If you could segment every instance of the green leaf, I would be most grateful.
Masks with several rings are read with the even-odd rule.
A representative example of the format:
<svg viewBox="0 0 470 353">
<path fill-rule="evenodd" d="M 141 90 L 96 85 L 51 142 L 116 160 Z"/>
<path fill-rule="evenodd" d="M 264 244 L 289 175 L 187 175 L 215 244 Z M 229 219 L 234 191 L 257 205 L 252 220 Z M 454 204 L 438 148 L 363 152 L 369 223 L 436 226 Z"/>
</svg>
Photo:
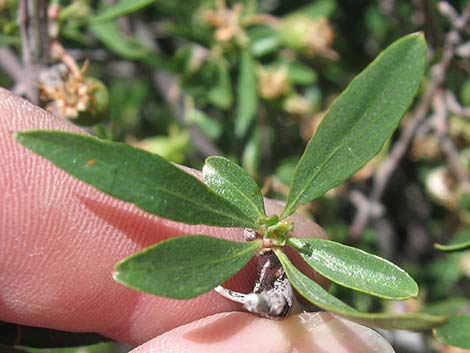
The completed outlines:
<svg viewBox="0 0 470 353">
<path fill-rule="evenodd" d="M 273 53 L 274 51 L 278 50 L 282 43 L 281 43 L 278 32 L 277 30 L 270 26 L 255 26 L 247 29 L 247 33 L 250 39 L 250 50 L 252 55 L 256 58 Z"/>
<path fill-rule="evenodd" d="M 270 54 L 279 48 L 282 44 L 277 33 L 275 35 L 269 36 L 264 37 L 252 42 L 251 48 L 251 52 L 253 56 L 257 58 L 266 55 Z"/>
<path fill-rule="evenodd" d="M 183 163 L 185 156 L 185 154 L 188 150 L 188 146 L 190 142 L 190 136 L 188 131 L 176 131 L 172 132 L 171 131 L 169 136 L 153 136 L 137 141 L 136 146 L 150 152 L 157 154 L 167 160 L 176 163 Z"/>
<path fill-rule="evenodd" d="M 261 156 L 261 133 L 258 128 L 253 130 L 248 137 L 248 139 L 244 146 L 242 154 L 241 161 L 242 166 L 247 173 L 253 177 L 257 176 L 259 171 L 259 167 Z"/>
<path fill-rule="evenodd" d="M 233 102 L 232 88 L 229 69 L 227 64 L 221 61 L 216 67 L 217 81 L 213 87 L 209 90 L 208 94 L 208 98 L 210 102 L 221 109 L 226 110 L 230 108 Z"/>
<path fill-rule="evenodd" d="M 259 223 L 260 220 L 266 218 L 264 206 L 264 199 L 258 186 L 252 178 L 247 174 L 243 168 L 223 157 L 218 156 L 214 156 L 206 159 L 202 172 L 203 180 L 208 187 L 223 197 L 239 210 L 253 223 Z"/>
<path fill-rule="evenodd" d="M 292 61 L 288 63 L 288 78 L 293 84 L 302 85 L 311 85 L 317 81 L 317 75 L 315 71 L 311 68 L 304 64 L 299 61 Z"/>
<path fill-rule="evenodd" d="M 302 296 L 317 306 L 328 311 L 337 312 L 354 313 L 358 311 L 337 298 L 330 294 L 317 283 L 310 279 L 298 270 L 290 261 L 285 253 L 280 250 L 275 250 L 275 254 L 279 259 L 291 283 Z"/>
<path fill-rule="evenodd" d="M 442 251 L 448 252 L 457 251 L 462 251 L 470 249 L 470 241 L 466 241 L 468 242 L 457 243 L 445 245 L 441 244 L 435 244 L 434 247 L 439 250 Z"/>
<path fill-rule="evenodd" d="M 238 95 L 237 110 L 237 114 L 235 122 L 235 134 L 240 137 L 246 134 L 256 115 L 258 107 L 258 99 L 256 82 L 255 69 L 253 59 L 249 50 L 246 49 L 241 52 L 237 97 Z"/>
<path fill-rule="evenodd" d="M 20 40 L 18 37 L 14 36 L 7 35 L 0 33 L 0 48 L 5 47 L 11 45 L 16 45 L 20 44 Z"/>
<path fill-rule="evenodd" d="M 99 140 L 89 136 L 56 131 L 39 130 L 16 133 L 16 137 L 19 142 L 36 153 L 46 158 L 56 165 L 79 179 L 116 198 L 133 203 L 144 210 L 165 218 L 190 224 L 204 224 L 218 226 L 229 226 L 254 228 L 255 224 L 246 218 L 244 214 L 234 207 L 227 201 L 212 191 L 195 177 L 186 173 L 160 156 L 124 144 Z"/>
<path fill-rule="evenodd" d="M 455 315 L 461 313 L 467 312 L 470 308 L 470 302 L 467 298 L 463 297 L 452 297 L 439 301 L 424 304 L 426 305 L 420 308 L 420 312 L 437 315 L 451 314 Z"/>
<path fill-rule="evenodd" d="M 328 240 L 312 238 L 305 239 L 295 238 L 288 238 L 288 245 L 294 248 L 311 267 L 324 276 L 334 282 L 346 287 L 372 295 L 389 299 L 405 299 L 417 296 L 418 292 L 418 287 L 415 281 L 403 270 L 389 261 L 361 250 L 332 241 Z"/>
<path fill-rule="evenodd" d="M 235 274 L 250 260 L 261 247 L 261 241 L 245 242 L 235 242 L 202 235 L 192 235 L 173 238 L 160 242 L 119 262 L 115 268 L 114 279 L 129 287 L 160 296 L 178 299 L 189 299 L 209 291 Z"/>
<path fill-rule="evenodd" d="M 470 229 L 466 229 L 455 235 L 455 236 L 452 240 L 448 245 L 439 244 L 435 244 L 434 247 L 439 250 L 448 252 L 459 251 L 469 250 L 470 248 Z"/>
<path fill-rule="evenodd" d="M 303 274 L 295 267 L 281 250 L 277 249 L 275 252 L 281 263 L 293 287 L 307 300 L 321 309 L 332 312 L 350 320 L 364 325 L 378 328 L 389 329 L 422 330 L 430 329 L 446 321 L 446 317 L 418 313 L 400 314 L 376 313 L 363 313 L 356 310 L 330 294 L 326 291 L 318 284 Z"/>
<path fill-rule="evenodd" d="M 436 327 L 434 331 L 434 334 L 438 340 L 448 345 L 459 347 L 465 349 L 470 349 L 470 314 L 450 317 L 448 322 L 446 324 Z"/>
<path fill-rule="evenodd" d="M 307 4 L 295 10 L 287 15 L 288 16 L 299 15 L 306 16 L 313 20 L 320 18 L 329 18 L 334 12 L 336 8 L 336 2 L 333 0 L 318 0 Z"/>
<path fill-rule="evenodd" d="M 136 38 L 125 35 L 118 27 L 116 22 L 111 21 L 105 22 L 99 22 L 92 22 L 89 27 L 89 28 L 98 39 L 100 41 L 112 52 L 126 59 L 139 61 L 144 63 L 153 68 L 163 69 L 169 71 L 175 71 L 172 61 L 158 53 L 154 50 L 146 45 Z"/>
<path fill-rule="evenodd" d="M 402 38 L 391 45 L 382 53 L 360 74 L 353 80 L 345 91 L 336 99 L 309 143 L 296 169 L 284 213 L 285 217 L 292 214 L 297 206 L 308 202 L 322 195 L 328 190 L 338 185 L 360 168 L 381 150 L 384 143 L 391 135 L 398 125 L 401 118 L 413 100 L 423 75 L 426 61 L 426 44 L 422 34 L 412 34 Z"/>
<path fill-rule="evenodd" d="M 110 6 L 99 12 L 89 20 L 95 22 L 112 20 L 118 17 L 130 14 L 135 12 L 139 10 L 156 2 L 158 0 L 121 0 L 115 4 Z"/>
<path fill-rule="evenodd" d="M 223 132 L 223 124 L 218 120 L 208 115 L 203 111 L 198 109 L 187 109 L 187 119 L 188 123 L 196 125 L 201 132 L 211 140 L 216 140 L 220 137 Z"/>
</svg>

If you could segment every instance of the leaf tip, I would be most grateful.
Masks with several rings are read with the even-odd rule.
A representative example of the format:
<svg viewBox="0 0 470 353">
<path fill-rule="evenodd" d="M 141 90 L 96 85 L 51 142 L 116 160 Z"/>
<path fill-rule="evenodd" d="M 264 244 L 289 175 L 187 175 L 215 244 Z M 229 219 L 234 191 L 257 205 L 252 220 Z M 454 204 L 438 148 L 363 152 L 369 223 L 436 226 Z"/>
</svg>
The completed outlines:
<svg viewBox="0 0 470 353">
<path fill-rule="evenodd" d="M 126 259 L 122 260 L 115 265 L 113 270 L 111 274 L 114 281 L 120 284 L 130 288 L 133 288 L 133 286 L 129 283 L 126 281 L 125 270 L 124 273 L 120 267 L 121 263 Z"/>
<path fill-rule="evenodd" d="M 30 148 L 28 143 L 30 138 L 33 137 L 34 137 L 34 130 L 29 130 L 25 131 L 17 131 L 12 133 L 13 138 L 19 143 L 25 147 Z"/>
<path fill-rule="evenodd" d="M 414 37 L 419 37 L 420 39 L 424 39 L 425 37 L 424 31 L 418 31 L 413 33 L 412 32 L 409 36 L 411 37 L 416 36 Z"/>
<path fill-rule="evenodd" d="M 416 37 L 420 44 L 422 45 L 424 50 L 427 50 L 427 46 L 426 37 L 424 31 L 420 31 L 413 33 L 409 36 L 414 37 Z"/>
<path fill-rule="evenodd" d="M 112 273 L 112 276 L 115 281 L 120 282 L 120 281 L 119 277 L 120 273 L 119 271 L 115 269 Z"/>
<path fill-rule="evenodd" d="M 414 283 L 414 287 L 415 287 L 413 292 L 411 298 L 417 298 L 419 294 L 419 287 L 415 281 Z"/>
<path fill-rule="evenodd" d="M 13 138 L 19 142 L 20 142 L 20 144 L 23 139 L 25 135 L 25 132 L 19 131 L 15 132 L 13 132 Z"/>
<path fill-rule="evenodd" d="M 416 281 L 406 272 L 405 272 L 408 277 L 408 279 L 410 283 L 410 289 L 408 294 L 402 298 L 398 299 L 400 300 L 404 300 L 412 298 L 417 298 L 420 292 L 419 287 Z"/>
</svg>

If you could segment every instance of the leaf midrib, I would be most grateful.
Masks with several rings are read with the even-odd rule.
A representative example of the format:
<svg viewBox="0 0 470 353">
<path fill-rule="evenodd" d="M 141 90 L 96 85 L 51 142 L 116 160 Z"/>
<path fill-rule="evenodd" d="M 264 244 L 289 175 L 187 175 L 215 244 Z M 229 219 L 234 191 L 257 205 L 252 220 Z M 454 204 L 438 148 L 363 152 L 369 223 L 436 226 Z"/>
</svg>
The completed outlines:
<svg viewBox="0 0 470 353">
<path fill-rule="evenodd" d="M 305 183 L 304 186 L 290 205 L 286 211 L 289 211 L 288 215 L 292 214 L 295 209 L 295 207 L 304 193 L 308 190 L 310 186 L 318 175 L 322 170 L 324 165 L 330 161 L 334 156 L 336 154 L 337 150 L 343 147 L 345 139 L 350 136 L 350 133 L 342 136 L 340 144 L 332 151 L 326 160 L 322 163 L 314 174 L 308 179 L 308 183 Z M 369 104 L 369 106 L 360 117 L 353 122 L 349 132 L 354 130 L 357 125 L 363 116 L 366 115 L 373 106 L 373 104 Z M 361 79 L 362 75 L 360 73 L 360 76 L 353 79 L 350 84 L 342 94 L 342 95 L 346 93 L 351 89 L 351 85 L 357 80 Z M 306 156 L 307 155 L 303 155 L 299 161 L 298 165 L 302 165 L 301 164 Z M 327 113 L 324 118 L 326 118 L 331 110 L 338 102 L 331 106 Z M 391 71 L 394 73 L 402 70 L 395 69 Z M 380 99 L 376 98 L 372 101 L 375 102 Z M 371 65 L 378 64 L 373 62 Z M 294 210 L 290 209 L 294 206 Z M 294 173 L 294 179 L 296 175 Z"/>
<path fill-rule="evenodd" d="M 315 270 L 327 278 L 342 285 L 355 290 L 362 292 L 365 290 L 361 287 L 353 285 L 355 284 L 345 283 L 344 281 L 336 279 L 335 277 L 334 281 L 332 276 L 326 273 L 320 268 L 315 267 Z M 309 249 L 311 252 L 307 253 L 304 248 L 300 248 L 296 246 L 296 249 L 304 259 L 304 260 L 308 262 L 306 258 L 313 254 L 313 250 Z M 382 288 L 386 288 L 388 292 L 390 289 L 393 293 L 393 289 L 396 288 L 396 284 L 394 285 L 388 282 L 378 282 L 374 281 L 374 283 L 378 283 Z M 322 260 L 328 259 L 320 252 L 315 252 L 314 256 Z M 397 267 L 393 263 L 388 263 L 393 266 L 393 269 L 401 273 L 406 275 L 405 271 Z M 375 290 L 373 290 L 368 293 L 374 293 L 383 297 L 389 297 L 389 295 L 384 295 Z M 384 260 L 375 255 L 366 253 L 367 255 L 372 256 L 377 259 Z M 398 300 L 402 298 L 408 298 L 405 296 L 403 297 L 394 297 L 392 298 Z M 369 283 L 365 277 L 366 281 L 362 280 L 361 283 Z M 358 249 L 356 250 L 363 251 Z"/>
<path fill-rule="evenodd" d="M 197 267 L 201 265 L 213 265 L 232 260 L 238 257 L 242 257 L 245 253 L 248 253 L 254 250 L 259 246 L 259 241 L 256 247 L 253 245 L 227 257 L 216 259 L 218 260 L 209 261 L 205 261 L 193 262 L 190 267 Z M 156 271 L 161 273 L 164 272 L 179 271 L 188 267 L 186 266 L 176 266 L 168 267 L 168 266 L 163 270 Z"/>
<path fill-rule="evenodd" d="M 193 205 L 204 209 L 212 212 L 219 215 L 240 221 L 242 224 L 246 224 L 246 220 L 243 218 L 235 217 L 231 215 L 227 215 L 226 213 L 220 212 L 220 210 L 211 208 L 207 203 L 198 203 L 195 201 L 184 196 L 184 193 L 180 194 L 175 191 L 171 191 L 157 185 L 152 185 L 152 183 L 146 183 L 146 185 L 151 185 L 152 187 L 160 192 L 166 193 L 170 195 L 175 196 Z M 200 183 L 202 186 L 206 188 L 209 193 L 216 197 L 220 198 L 225 202 L 225 200 L 208 188 L 205 184 L 200 182 L 199 180 L 195 178 L 196 182 Z M 130 172 L 131 177 L 136 176 L 140 176 L 143 174 L 134 173 L 134 168 Z M 106 161 L 102 160 L 100 162 L 106 166 L 110 166 Z M 193 177 L 192 176 L 188 174 L 189 177 Z M 186 172 L 180 171 L 184 173 Z"/>
<path fill-rule="evenodd" d="M 217 173 L 218 177 L 219 176 L 223 179 L 229 184 L 231 185 L 234 190 L 246 200 L 248 201 L 248 203 L 252 205 L 255 209 L 259 217 L 259 219 L 264 217 L 265 216 L 259 209 L 252 199 L 248 197 L 245 193 L 241 192 L 241 190 L 227 178 L 221 177 L 221 173 Z M 215 173 L 215 170 L 216 169 L 212 168 L 214 171 Z"/>
<path fill-rule="evenodd" d="M 78 147 L 81 150 L 85 140 L 99 150 L 95 151 L 86 146 L 85 151 L 82 151 L 82 155 L 98 155 L 101 157 L 93 157 L 93 159 L 98 159 L 99 163 L 109 170 L 114 171 L 112 182 L 109 188 L 109 192 L 105 191 L 105 187 L 99 188 L 95 185 L 85 182 L 106 193 L 111 194 L 114 190 L 114 180 L 117 174 L 122 174 L 122 168 L 117 168 L 113 165 L 109 164 L 106 159 L 102 157 L 103 153 L 111 155 L 115 160 L 116 156 L 116 151 L 110 143 L 87 135 L 81 135 L 78 137 L 66 132 L 59 132 L 52 130 L 45 132 L 38 130 L 30 132 L 19 132 L 17 136 L 21 138 L 26 137 L 23 141 L 27 143 L 25 146 L 29 145 L 28 140 L 33 141 L 33 146 L 39 143 L 40 149 L 34 147 L 31 149 L 49 160 L 42 146 L 49 133 L 53 136 L 62 135 L 66 142 Z M 168 190 L 148 182 L 149 178 L 145 177 L 145 186 L 150 185 L 155 189 L 163 193 L 174 196 L 194 206 L 204 209 L 228 219 L 239 221 L 241 224 L 246 225 L 246 218 L 239 216 L 231 215 L 212 208 L 206 203 L 199 203 L 181 195 L 177 192 Z M 60 157 L 54 161 L 50 161 L 61 169 L 70 170 L 70 174 L 74 175 L 77 179 L 81 180 L 81 177 L 77 175 L 69 168 L 62 167 L 63 164 L 68 164 L 70 159 L 68 157 L 64 159 L 57 151 L 62 151 L 64 148 L 63 140 L 53 139 L 47 142 L 55 146 L 56 154 Z M 229 207 L 233 209 L 232 205 L 208 188 L 205 184 L 188 174 L 188 178 L 194 178 L 196 182 L 200 184 L 205 191 L 216 198 L 218 198 Z M 140 153 L 147 153 L 144 151 L 125 144 L 118 144 L 119 148 L 126 152 L 130 151 Z M 139 174 L 134 168 L 126 169 L 126 173 L 135 179 L 147 174 Z M 136 201 L 134 197 L 128 197 L 120 195 L 119 198 L 142 207 L 142 202 Z M 177 172 L 185 173 L 170 164 L 169 168 L 175 168 Z M 86 171 L 85 166 L 79 166 L 82 170 Z M 156 157 L 166 162 L 161 156 Z"/>
</svg>

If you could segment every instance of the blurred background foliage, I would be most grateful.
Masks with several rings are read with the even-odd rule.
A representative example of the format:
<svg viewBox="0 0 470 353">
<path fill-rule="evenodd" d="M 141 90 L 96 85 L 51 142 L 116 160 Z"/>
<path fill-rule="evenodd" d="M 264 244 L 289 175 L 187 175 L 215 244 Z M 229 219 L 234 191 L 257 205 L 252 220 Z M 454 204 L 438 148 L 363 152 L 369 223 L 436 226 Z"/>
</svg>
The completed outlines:
<svg viewBox="0 0 470 353">
<path fill-rule="evenodd" d="M 331 102 L 363 68 L 391 42 L 410 32 L 424 31 L 428 43 L 430 68 L 417 99 L 396 133 L 377 156 L 347 182 L 300 210 L 324 227 L 332 239 L 354 245 L 392 260 L 407 269 L 420 282 L 421 294 L 417 299 L 403 302 L 383 302 L 333 285 L 331 291 L 361 310 L 388 310 L 398 312 L 420 310 L 433 313 L 470 311 L 470 252 L 440 253 L 433 248 L 434 243 L 448 243 L 470 235 L 470 49 L 469 4 L 468 0 L 445 2 L 430 0 L 319 0 L 311 1 L 247 0 L 243 1 L 203 0 L 74 0 L 0 0 L 0 84 L 44 107 L 59 117 L 82 126 L 91 133 L 106 139 L 126 142 L 159 154 L 172 161 L 200 169 L 207 155 L 225 155 L 242 165 L 258 182 L 266 196 L 283 199 L 287 194 L 294 166 Z M 426 335 L 411 333 L 385 333 L 398 352 L 451 352 L 450 348 L 438 344 Z M 79 352 L 126 351 L 112 343 L 106 343 Z"/>
</svg>

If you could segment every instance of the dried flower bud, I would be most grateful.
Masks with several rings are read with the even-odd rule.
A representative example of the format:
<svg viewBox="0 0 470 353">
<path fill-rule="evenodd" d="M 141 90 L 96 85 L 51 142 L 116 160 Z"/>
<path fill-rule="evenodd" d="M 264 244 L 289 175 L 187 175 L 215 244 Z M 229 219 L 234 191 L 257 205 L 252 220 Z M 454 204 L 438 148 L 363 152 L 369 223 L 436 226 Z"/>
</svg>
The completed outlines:
<svg viewBox="0 0 470 353">
<path fill-rule="evenodd" d="M 456 115 L 451 115 L 449 118 L 449 134 L 451 138 L 455 141 L 457 145 L 462 146 L 470 146 L 470 119 Z"/>
<path fill-rule="evenodd" d="M 13 6 L 13 2 L 8 0 L 0 0 L 0 11 L 3 11 L 8 9 Z"/>
<path fill-rule="evenodd" d="M 275 99 L 285 94 L 290 88 L 290 83 L 288 79 L 288 67 L 284 65 L 279 67 L 267 68 L 260 67 L 258 71 L 258 75 L 259 79 L 258 83 L 258 87 L 261 97 L 268 100 Z"/>
<path fill-rule="evenodd" d="M 422 136 L 418 135 L 413 139 L 410 154 L 412 159 L 415 160 L 425 159 L 432 160 L 437 160 L 441 155 L 439 142 L 437 138 L 433 135 L 428 135 Z"/>
<path fill-rule="evenodd" d="M 79 76 L 74 75 L 70 73 L 66 73 L 64 79 L 52 86 L 44 84 L 40 86 L 42 99 L 48 102 L 46 109 L 59 117 L 64 118 L 71 119 L 76 123 L 80 125 L 92 125 L 102 120 L 107 112 L 109 107 L 109 94 L 105 85 L 100 81 L 94 78 Z"/>
<path fill-rule="evenodd" d="M 293 49 L 313 56 L 319 54 L 334 59 L 338 57 L 337 53 L 331 49 L 334 37 L 334 33 L 328 21 L 322 17 L 314 21 L 308 17 L 300 15 L 296 16 L 289 16 L 282 20 L 279 27 L 279 32 L 281 40 L 289 47 Z"/>
<path fill-rule="evenodd" d="M 216 41 L 224 45 L 225 45 L 231 42 L 235 42 L 240 45 L 244 45 L 247 41 L 247 37 L 240 24 L 240 20 L 243 10 L 243 6 L 240 4 L 236 4 L 231 8 L 227 8 L 225 2 L 221 0 L 217 2 L 217 6 L 216 9 L 205 11 L 202 16 L 204 22 L 215 29 L 214 36 Z"/>
<path fill-rule="evenodd" d="M 304 97 L 300 95 L 296 94 L 293 94 L 287 98 L 283 103 L 283 106 L 284 110 L 290 114 L 299 115 L 306 115 L 312 112 L 312 108 L 308 100 Z"/>
<path fill-rule="evenodd" d="M 59 17 L 61 20 L 68 19 L 72 19 L 79 20 L 86 19 L 90 14 L 92 10 L 90 6 L 87 2 L 83 1 L 72 1 L 71 4 L 61 9 L 60 10 Z"/>
<path fill-rule="evenodd" d="M 435 202 L 444 206 L 451 210 L 455 210 L 457 202 L 456 182 L 452 177 L 446 167 L 441 166 L 432 170 L 427 176 L 425 182 L 426 190 Z"/>
</svg>

